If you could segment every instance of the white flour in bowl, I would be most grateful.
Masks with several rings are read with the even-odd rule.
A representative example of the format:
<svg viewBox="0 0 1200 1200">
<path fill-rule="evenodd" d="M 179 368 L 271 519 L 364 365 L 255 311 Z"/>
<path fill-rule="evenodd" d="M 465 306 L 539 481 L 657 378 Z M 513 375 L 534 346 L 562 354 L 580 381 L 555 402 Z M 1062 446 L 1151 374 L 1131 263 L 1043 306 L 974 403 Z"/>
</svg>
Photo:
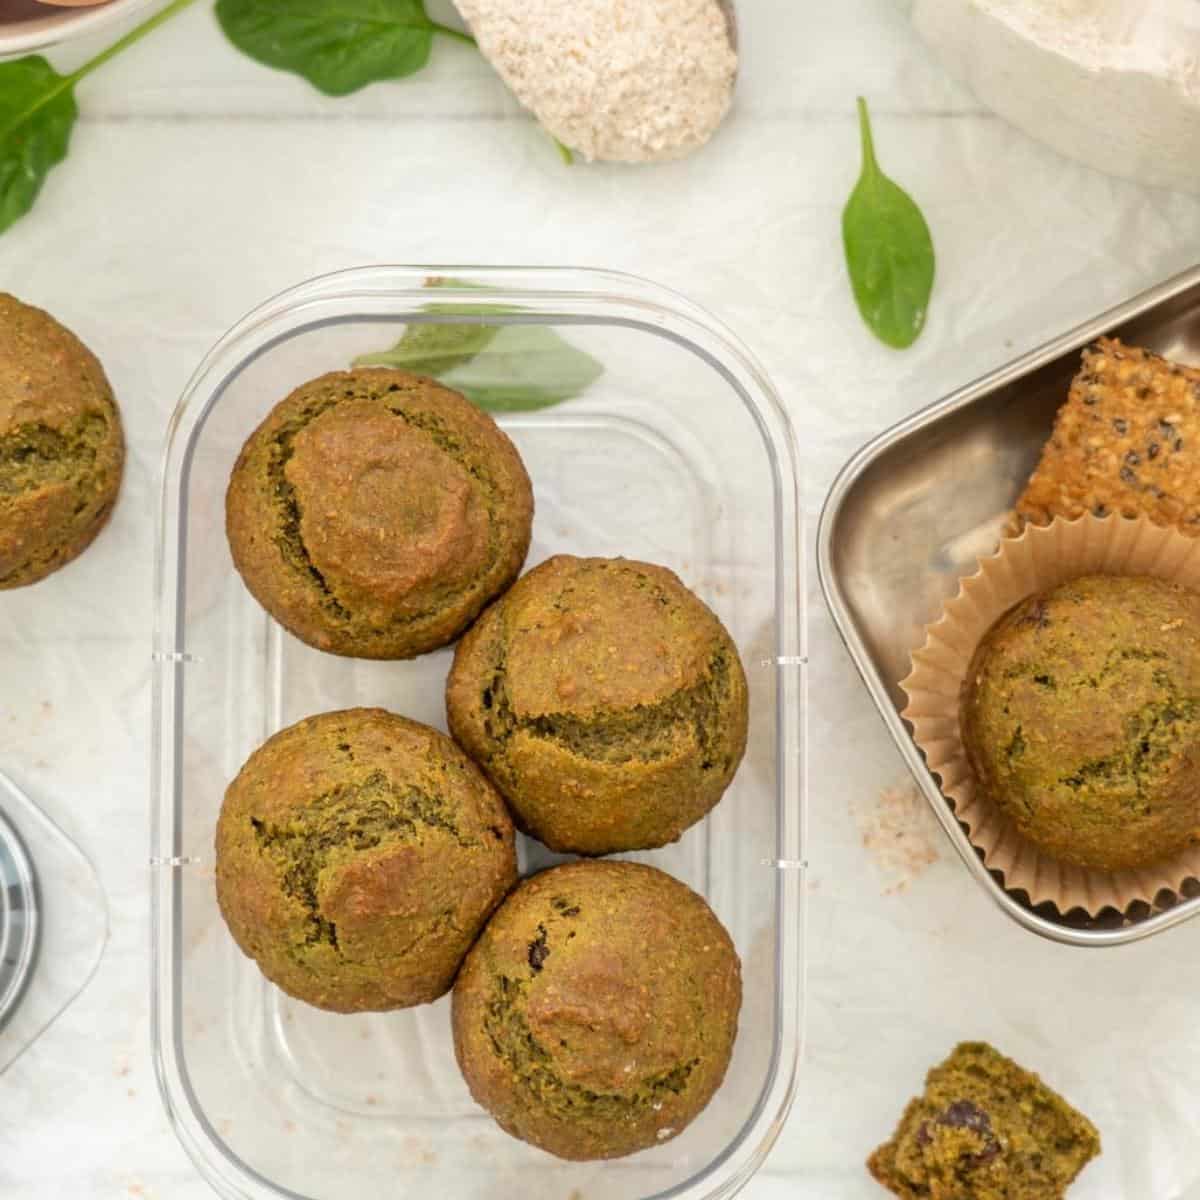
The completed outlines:
<svg viewBox="0 0 1200 1200">
<path fill-rule="evenodd" d="M 514 93 L 552 135 L 587 159 L 638 162 L 678 158 L 698 148 L 711 137 L 730 107 L 737 67 L 729 20 L 719 0 L 455 0 L 482 51 Z"/>
</svg>

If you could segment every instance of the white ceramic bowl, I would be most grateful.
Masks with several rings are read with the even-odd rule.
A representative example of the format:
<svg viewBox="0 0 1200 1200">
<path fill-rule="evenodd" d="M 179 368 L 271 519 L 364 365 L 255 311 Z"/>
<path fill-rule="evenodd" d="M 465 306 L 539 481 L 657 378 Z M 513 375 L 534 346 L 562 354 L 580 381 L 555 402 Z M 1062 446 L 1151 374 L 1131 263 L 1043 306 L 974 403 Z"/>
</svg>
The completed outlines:
<svg viewBox="0 0 1200 1200">
<path fill-rule="evenodd" d="M 97 31 L 153 4 L 156 0 L 113 0 L 97 6 L 60 8 L 36 3 L 31 0 L 0 0 L 0 58 L 26 53 L 77 38 Z"/>
</svg>

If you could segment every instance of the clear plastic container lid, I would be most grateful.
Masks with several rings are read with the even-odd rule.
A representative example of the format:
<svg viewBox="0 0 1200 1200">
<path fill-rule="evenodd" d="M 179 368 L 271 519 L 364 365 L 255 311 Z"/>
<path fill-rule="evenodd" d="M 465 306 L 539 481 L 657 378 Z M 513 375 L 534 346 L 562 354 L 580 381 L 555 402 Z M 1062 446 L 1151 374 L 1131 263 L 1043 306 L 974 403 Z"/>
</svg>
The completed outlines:
<svg viewBox="0 0 1200 1200">
<path fill-rule="evenodd" d="M 95 972 L 108 936 L 107 902 L 93 867 L 75 844 L 14 781 L 0 772 L 0 1072 L 7 1068 L 50 1026 L 86 986 Z"/>
<path fill-rule="evenodd" d="M 164 1100 L 180 1137 L 206 1178 L 227 1198 L 349 1200 L 369 1196 L 526 1198 L 726 1197 L 737 1191 L 765 1158 L 788 1112 L 798 1067 L 801 1028 L 805 660 L 798 451 L 785 411 L 767 378 L 732 334 L 683 298 L 629 276 L 575 270 L 380 267 L 320 278 L 275 298 L 240 322 L 203 361 L 178 406 L 166 446 L 157 570 L 154 829 L 154 1034 Z M 497 334 L 472 340 L 470 361 L 447 366 L 446 382 L 495 405 L 536 392 L 545 408 L 495 414 L 518 448 L 534 482 L 536 513 L 529 567 L 554 553 L 635 557 L 669 566 L 717 612 L 737 642 L 751 683 L 751 732 L 747 757 L 723 802 L 674 846 L 633 857 L 669 871 L 704 895 L 733 936 L 743 962 L 744 1004 L 734 1057 L 722 1089 L 688 1131 L 659 1147 L 612 1163 L 564 1163 L 507 1136 L 473 1102 L 454 1064 L 447 1000 L 403 1012 L 341 1016 L 317 1011 L 280 994 L 235 947 L 216 910 L 212 837 L 224 790 L 249 753 L 276 729 L 318 711 L 373 703 L 445 729 L 443 691 L 450 649 L 398 664 L 335 658 L 301 644 L 268 619 L 235 573 L 224 537 L 223 502 L 230 469 L 247 435 L 292 387 L 394 344 L 406 327 L 486 327 Z M 519 852 L 525 873 L 554 861 L 544 848 L 524 839 Z M 580 372 L 580 350 L 599 368 Z"/>
</svg>

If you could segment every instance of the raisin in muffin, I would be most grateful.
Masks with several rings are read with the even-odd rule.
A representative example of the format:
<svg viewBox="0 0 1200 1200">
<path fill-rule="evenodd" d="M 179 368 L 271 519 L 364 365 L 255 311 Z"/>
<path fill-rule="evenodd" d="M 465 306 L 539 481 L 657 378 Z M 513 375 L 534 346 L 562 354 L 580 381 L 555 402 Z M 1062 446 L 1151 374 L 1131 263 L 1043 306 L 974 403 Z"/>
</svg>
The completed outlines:
<svg viewBox="0 0 1200 1200">
<path fill-rule="evenodd" d="M 48 314 L 0 292 L 0 589 L 10 589 L 38 582 L 76 557 L 90 544 L 109 519 L 120 488 L 125 458 L 121 418 L 109 383 L 97 358 L 69 331 Z"/>
<path fill-rule="evenodd" d="M 451 642 L 517 576 L 530 544 L 533 505 L 531 485 L 514 445 L 492 420 L 459 394 L 428 379 L 389 369 L 367 368 L 323 376 L 300 387 L 275 407 L 246 443 L 233 470 L 226 498 L 226 528 L 234 562 L 250 591 L 274 618 L 307 644 L 341 655 L 380 659 L 409 658 Z"/>
<path fill-rule="evenodd" d="M 557 556 L 531 571 L 482 616 L 458 647 L 447 687 L 447 706 L 451 732 L 505 795 L 519 827 L 555 850 L 595 855 L 662 846 L 675 840 L 717 803 L 733 778 L 745 750 L 748 715 L 747 683 L 734 643 L 715 615 L 666 568 L 630 560 Z"/>
<path fill-rule="evenodd" d="M 617 1158 L 661 1143 L 679 1134 L 706 1106 L 722 1082 L 732 1053 L 741 1001 L 740 964 L 730 938 L 704 900 L 685 885 L 656 869 L 631 863 L 582 861 L 548 870 L 524 882 L 498 910 L 467 957 L 453 991 L 452 1018 L 456 1055 L 472 1094 L 506 1132 L 567 1160 Z"/>
<path fill-rule="evenodd" d="M 433 1000 L 448 990 L 468 946 L 517 877 L 513 828 L 500 798 L 470 761 L 442 733 L 379 709 L 357 709 L 313 716 L 277 733 L 252 755 L 227 791 L 216 834 L 216 887 L 220 909 L 237 944 L 284 991 L 315 1006 L 338 1012 L 396 1009 Z"/>
<path fill-rule="evenodd" d="M 1055 858 L 1084 867 L 1113 870 L 1145 866 L 1200 841 L 1200 596 L 1175 584 L 1151 578 L 1096 576 L 1081 578 L 1025 600 L 992 627 L 977 650 L 966 681 L 961 718 L 964 745 L 979 787 L 1008 815 L 1024 836 Z"/>
<path fill-rule="evenodd" d="M 1100 1138 L 1093 1124 L 1038 1078 L 984 1043 L 962 1043 L 945 1062 L 929 1071 L 924 1094 L 907 1106 L 894 1136 L 871 1156 L 867 1166 L 879 1183 L 903 1200 L 1059 1200 L 1086 1165 L 1100 1153 Z"/>
</svg>

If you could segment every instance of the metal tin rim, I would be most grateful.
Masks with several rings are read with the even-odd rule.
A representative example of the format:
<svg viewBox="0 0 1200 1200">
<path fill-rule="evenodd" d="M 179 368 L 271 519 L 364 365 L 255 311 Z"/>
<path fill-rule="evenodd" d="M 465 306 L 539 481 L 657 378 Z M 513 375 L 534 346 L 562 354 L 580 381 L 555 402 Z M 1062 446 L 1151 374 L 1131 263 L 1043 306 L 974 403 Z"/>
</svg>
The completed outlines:
<svg viewBox="0 0 1200 1200">
<path fill-rule="evenodd" d="M 1200 897 L 1182 900 L 1172 908 L 1131 924 L 1112 929 L 1078 929 L 1046 918 L 1021 903 L 993 878 L 967 839 L 894 706 L 860 636 L 833 565 L 832 540 L 840 511 L 855 482 L 881 453 L 912 432 L 966 406 L 989 391 L 1012 382 L 1064 354 L 1076 350 L 1112 328 L 1133 319 L 1200 282 L 1200 269 L 1198 265 L 1107 311 L 902 420 L 861 447 L 839 472 L 824 501 L 817 533 L 817 573 L 823 595 L 836 628 L 907 766 L 968 870 L 990 897 L 1009 917 L 1031 932 L 1062 944 L 1091 948 L 1115 946 L 1138 941 L 1200 915 Z"/>
<path fill-rule="evenodd" d="M 41 922 L 37 878 L 32 859 L 18 833 L 4 814 L 0 811 L 0 1031 L 6 1025 L 17 1009 L 30 980 L 40 945 Z"/>
</svg>

